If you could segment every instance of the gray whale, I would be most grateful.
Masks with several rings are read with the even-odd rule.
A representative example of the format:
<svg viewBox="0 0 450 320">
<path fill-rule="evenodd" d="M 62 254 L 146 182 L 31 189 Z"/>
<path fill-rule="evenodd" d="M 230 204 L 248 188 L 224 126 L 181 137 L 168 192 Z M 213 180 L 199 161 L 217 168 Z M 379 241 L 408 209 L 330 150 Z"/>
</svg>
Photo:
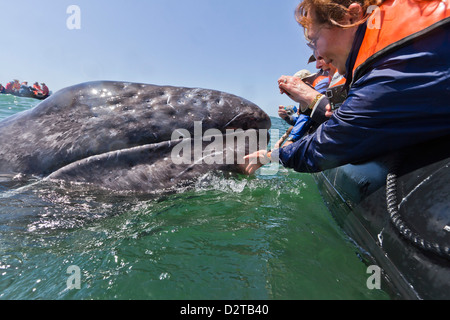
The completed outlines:
<svg viewBox="0 0 450 320">
<path fill-rule="evenodd" d="M 179 184 L 214 170 L 242 172 L 242 166 L 236 160 L 232 163 L 214 163 L 208 164 L 203 161 L 194 161 L 190 163 L 175 164 L 170 156 L 173 148 L 181 143 L 196 143 L 193 137 L 175 140 L 171 139 L 174 131 L 179 128 L 194 135 L 195 123 L 201 122 L 203 134 L 210 129 L 220 130 L 225 136 L 234 135 L 236 139 L 250 130 L 268 130 L 271 125 L 269 116 L 256 105 L 240 97 L 215 90 L 105 81 L 79 84 L 60 90 L 34 108 L 12 116 L 0 122 L 0 174 L 36 176 L 51 180 L 61 180 L 88 184 L 114 190 L 151 192 Z M 239 150 L 224 147 L 223 150 L 215 150 L 220 155 L 239 154 Z M 209 143 L 207 139 L 200 142 L 204 147 Z M 265 148 L 266 144 L 257 147 Z"/>
</svg>

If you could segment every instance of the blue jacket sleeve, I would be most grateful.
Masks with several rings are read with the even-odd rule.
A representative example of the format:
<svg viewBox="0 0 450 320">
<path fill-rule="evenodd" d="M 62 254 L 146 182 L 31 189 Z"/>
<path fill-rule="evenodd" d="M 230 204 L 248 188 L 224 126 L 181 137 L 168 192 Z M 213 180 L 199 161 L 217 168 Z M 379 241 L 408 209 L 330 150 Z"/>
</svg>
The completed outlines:
<svg viewBox="0 0 450 320">
<path fill-rule="evenodd" d="M 380 60 L 351 86 L 347 99 L 328 121 L 321 125 L 316 132 L 288 146 L 277 151 L 281 164 L 301 172 L 316 172 L 350 163 L 359 162 L 415 144 L 450 135 L 450 58 L 450 46 L 444 42 L 449 38 L 448 27 L 411 45 L 403 47 Z"/>
<path fill-rule="evenodd" d="M 290 134 L 288 139 L 292 141 L 296 141 L 302 138 L 308 130 L 310 126 L 310 117 L 304 114 L 300 114 L 297 119 L 293 129 L 292 130 Z"/>
</svg>

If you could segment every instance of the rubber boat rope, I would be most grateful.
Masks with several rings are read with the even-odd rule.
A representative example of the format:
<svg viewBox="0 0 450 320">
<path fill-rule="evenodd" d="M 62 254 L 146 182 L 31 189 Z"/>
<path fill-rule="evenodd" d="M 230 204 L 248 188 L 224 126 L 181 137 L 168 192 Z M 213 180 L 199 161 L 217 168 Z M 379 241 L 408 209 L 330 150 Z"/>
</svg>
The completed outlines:
<svg viewBox="0 0 450 320">
<path fill-rule="evenodd" d="M 426 251 L 432 252 L 442 257 L 450 260 L 450 247 L 443 247 L 437 243 L 423 239 L 420 235 L 410 229 L 403 220 L 399 211 L 397 196 L 397 181 L 398 177 L 397 170 L 399 162 L 397 161 L 392 170 L 388 173 L 386 181 L 386 194 L 387 208 L 391 222 L 402 236 L 413 243 L 416 246 Z"/>
</svg>

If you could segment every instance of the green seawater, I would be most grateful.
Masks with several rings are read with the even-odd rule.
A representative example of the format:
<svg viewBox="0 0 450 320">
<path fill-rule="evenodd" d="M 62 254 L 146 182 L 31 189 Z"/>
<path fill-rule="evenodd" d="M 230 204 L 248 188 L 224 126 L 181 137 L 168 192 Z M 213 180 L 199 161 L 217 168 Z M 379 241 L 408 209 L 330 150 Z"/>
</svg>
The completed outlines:
<svg viewBox="0 0 450 320">
<path fill-rule="evenodd" d="M 106 192 L 33 181 L 23 185 L 0 176 L 0 299 L 180 299 L 197 300 L 240 299 L 244 300 L 269 299 L 391 299 L 385 291 L 368 289 L 366 283 L 369 275 L 359 248 L 346 235 L 331 216 L 311 176 L 280 168 L 274 176 L 257 174 L 253 177 L 230 177 L 216 173 L 198 180 L 193 188 L 159 196 L 113 195 Z M 36 106 L 40 101 L 0 94 L 0 119 Z M 283 133 L 287 127 L 281 120 L 273 118 L 273 127 Z M 78 267 L 80 277 L 74 278 L 76 274 L 70 266 Z"/>
</svg>

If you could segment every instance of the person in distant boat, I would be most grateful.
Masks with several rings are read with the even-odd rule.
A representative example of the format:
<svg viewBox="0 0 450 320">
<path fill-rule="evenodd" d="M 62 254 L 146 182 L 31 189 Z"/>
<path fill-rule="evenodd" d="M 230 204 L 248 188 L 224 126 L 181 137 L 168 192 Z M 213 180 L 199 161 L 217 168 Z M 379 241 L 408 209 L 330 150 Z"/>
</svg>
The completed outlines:
<svg viewBox="0 0 450 320">
<path fill-rule="evenodd" d="M 22 96 L 30 97 L 33 93 L 31 89 L 28 85 L 28 83 L 29 82 L 26 81 L 22 82 L 21 87 L 19 91 L 19 94 Z"/>
<path fill-rule="evenodd" d="M 44 97 L 45 97 L 49 95 L 49 89 L 46 85 L 45 83 L 41 83 L 42 87 L 42 93 Z"/>
<path fill-rule="evenodd" d="M 19 82 L 19 80 L 14 80 L 12 87 L 12 89 L 14 93 L 18 93 L 20 91 L 21 85 Z"/>
<path fill-rule="evenodd" d="M 10 82 L 6 84 L 5 89 L 5 93 L 6 93 L 10 94 L 14 92 L 13 87 L 14 81 L 10 81 Z"/>
<path fill-rule="evenodd" d="M 33 90 L 37 96 L 37 94 L 42 94 L 42 89 L 39 84 L 40 83 L 36 82 L 33 85 Z"/>
<path fill-rule="evenodd" d="M 450 136 L 450 110 L 448 103 L 450 96 L 450 48 L 448 41 L 450 34 L 450 3 L 438 0 L 415 0 L 409 1 L 379 0 L 304 0 L 296 10 L 297 21 L 303 26 L 309 43 L 326 61 L 335 65 L 341 75 L 345 75 L 347 91 L 345 102 L 315 132 L 288 146 L 271 151 L 261 150 L 245 157 L 247 161 L 246 173 L 251 174 L 272 158 L 280 161 L 282 165 L 300 172 L 318 172 L 347 164 L 361 162 L 414 145 Z M 307 86 L 301 86 L 300 80 L 282 76 L 279 86 L 297 100 L 320 101 L 321 97 Z M 300 90 L 304 91 L 304 97 L 299 96 Z"/>
<path fill-rule="evenodd" d="M 3 94 L 4 94 L 6 90 L 5 87 L 4 88 L 2 84 L 0 84 L 0 93 Z"/>
</svg>

